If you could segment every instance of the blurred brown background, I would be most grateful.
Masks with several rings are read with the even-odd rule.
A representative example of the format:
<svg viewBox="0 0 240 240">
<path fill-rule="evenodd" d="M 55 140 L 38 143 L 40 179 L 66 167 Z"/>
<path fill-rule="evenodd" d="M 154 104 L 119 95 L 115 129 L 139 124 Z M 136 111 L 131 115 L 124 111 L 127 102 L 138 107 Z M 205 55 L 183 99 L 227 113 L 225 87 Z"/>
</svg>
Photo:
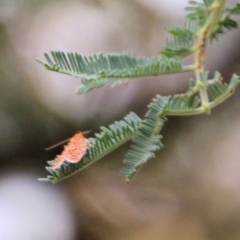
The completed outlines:
<svg viewBox="0 0 240 240">
<path fill-rule="evenodd" d="M 45 177 L 47 173 L 44 169 L 47 160 L 52 159 L 62 151 L 61 147 L 46 153 L 44 148 L 70 137 L 78 131 L 90 130 L 98 131 L 99 127 L 120 119 L 130 111 L 134 111 L 141 116 L 145 113 L 147 104 L 156 93 L 165 95 L 183 92 L 187 89 L 190 74 L 134 80 L 127 85 L 112 89 L 108 87 L 95 90 L 86 95 L 78 96 L 73 92 L 81 82 L 77 79 L 47 71 L 35 61 L 35 57 L 43 59 L 43 53 L 52 50 L 72 51 L 87 54 L 95 52 L 112 52 L 127 51 L 146 56 L 156 55 L 165 43 L 167 27 L 184 24 L 184 11 L 187 1 L 171 0 L 166 1 L 148 0 L 50 0 L 0 0 L 0 170 L 0 240 L 81 240 L 116 240 L 129 239 L 133 240 L 220 239 L 240 240 L 240 109 L 239 99 L 240 90 L 230 99 L 214 110 L 210 116 L 201 116 L 185 118 L 170 118 L 163 130 L 165 148 L 145 166 L 129 186 L 125 184 L 119 172 L 125 153 L 129 146 L 123 147 L 87 169 L 56 185 L 37 181 L 37 177 Z M 206 69 L 210 71 L 220 70 L 227 82 L 234 71 L 239 74 L 240 50 L 239 49 L 240 29 L 224 36 L 209 49 Z"/>
</svg>

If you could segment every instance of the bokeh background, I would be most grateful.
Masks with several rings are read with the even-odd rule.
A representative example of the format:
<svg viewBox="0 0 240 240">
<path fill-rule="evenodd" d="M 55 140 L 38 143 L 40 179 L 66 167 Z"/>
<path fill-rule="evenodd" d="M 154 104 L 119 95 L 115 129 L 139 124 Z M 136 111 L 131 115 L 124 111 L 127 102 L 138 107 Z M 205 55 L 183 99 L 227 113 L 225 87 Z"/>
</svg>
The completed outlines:
<svg viewBox="0 0 240 240">
<path fill-rule="evenodd" d="M 74 92 L 80 83 L 78 79 L 47 71 L 35 61 L 35 57 L 43 60 L 43 53 L 52 50 L 70 51 L 85 54 L 127 51 L 146 56 L 156 55 L 165 44 L 166 28 L 184 23 L 184 9 L 188 0 L 47 0 L 0 0 L 0 240 L 7 240 L 109 240 L 156 240 L 160 239 L 173 240 L 213 240 L 240 239 L 240 100 L 240 93 L 238 89 L 234 96 L 217 108 L 208 116 L 170 118 L 163 130 L 165 148 L 146 165 L 130 185 L 126 185 L 119 172 L 125 152 L 130 146 L 126 145 L 85 170 L 55 185 L 44 182 L 38 182 L 37 178 L 46 176 L 45 166 L 47 161 L 53 158 L 62 151 L 62 146 L 46 153 L 44 148 L 70 137 L 78 131 L 92 130 L 97 132 L 102 124 L 106 126 L 116 120 L 120 119 L 130 111 L 134 111 L 141 116 L 145 113 L 147 104 L 157 93 L 167 95 L 186 91 L 191 74 L 186 74 L 135 80 L 126 85 L 111 89 L 107 87 L 92 91 L 86 95 L 78 96 Z M 220 71 L 227 82 L 233 73 L 239 74 L 240 54 L 240 29 L 226 35 L 209 47 L 206 68 L 212 73 L 216 70 Z"/>
</svg>

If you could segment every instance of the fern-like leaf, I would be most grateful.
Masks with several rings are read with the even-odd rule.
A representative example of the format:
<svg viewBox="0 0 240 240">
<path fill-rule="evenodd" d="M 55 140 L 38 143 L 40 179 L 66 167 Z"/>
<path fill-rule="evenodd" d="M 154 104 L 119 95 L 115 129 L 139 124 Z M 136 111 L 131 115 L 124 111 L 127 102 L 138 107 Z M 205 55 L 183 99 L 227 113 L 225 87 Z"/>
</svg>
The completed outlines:
<svg viewBox="0 0 240 240">
<path fill-rule="evenodd" d="M 203 2 L 193 1 L 189 1 L 189 6 L 185 8 L 189 13 L 188 12 L 187 18 L 191 20 L 197 21 L 199 27 L 201 27 L 206 23 L 208 15 L 209 14 L 208 9 L 211 5 L 213 2 L 213 0 L 206 0 Z"/>
<path fill-rule="evenodd" d="M 182 115 L 186 116 L 187 115 L 193 115 L 195 112 L 197 115 L 197 109 L 200 105 L 200 99 L 198 96 L 192 95 L 189 96 L 185 94 L 178 94 L 180 95 L 175 95 L 170 97 L 165 107 L 164 112 L 167 115 L 178 115 L 178 116 Z"/>
<path fill-rule="evenodd" d="M 161 138 L 163 137 L 159 133 L 166 119 L 162 115 L 164 108 L 168 101 L 168 97 L 163 97 L 158 95 L 152 102 L 148 107 L 149 109 L 145 116 L 144 120 L 141 123 L 137 135 L 133 139 L 133 144 L 130 149 L 127 153 L 124 161 L 125 165 L 121 172 L 126 178 L 126 182 L 129 182 L 136 174 L 145 163 L 151 158 L 155 156 L 154 152 L 162 147 Z"/>
<path fill-rule="evenodd" d="M 76 173 L 86 167 L 90 165 L 114 150 L 128 141 L 137 133 L 141 120 L 135 113 L 131 112 L 123 120 L 115 122 L 115 123 L 110 125 L 109 128 L 103 127 L 101 129 L 101 133 L 95 134 L 95 138 L 89 138 L 88 140 L 92 146 L 89 146 L 85 156 L 79 163 L 75 164 L 67 163 L 65 162 L 59 169 L 53 170 L 51 166 L 56 161 L 54 160 L 48 162 L 50 166 L 46 168 L 50 175 L 46 178 L 54 183 L 55 183 L 64 179 Z"/>
<path fill-rule="evenodd" d="M 239 76 L 238 76 L 234 74 L 231 79 L 229 85 L 225 83 L 222 82 L 222 79 L 220 73 L 216 72 L 215 74 L 215 78 L 211 81 L 207 88 L 207 90 L 209 97 L 211 101 L 214 106 L 219 104 L 225 100 L 227 98 L 232 95 L 232 94 L 236 88 L 240 83 Z"/>
<path fill-rule="evenodd" d="M 215 39 L 217 39 L 219 35 L 225 33 L 227 29 L 228 30 L 232 30 L 237 28 L 238 27 L 238 23 L 230 17 L 233 15 L 239 15 L 240 13 L 240 5 L 238 2 L 235 7 L 231 8 L 227 8 L 225 11 L 225 15 L 224 13 L 223 17 L 219 23 L 219 25 L 218 27 L 212 35 L 212 40 Z"/>
<path fill-rule="evenodd" d="M 178 57 L 183 58 L 193 53 L 193 49 L 192 49 L 195 43 L 196 38 L 197 38 L 196 34 L 198 29 L 197 22 L 195 21 L 188 20 L 184 28 L 172 28 L 167 31 L 173 36 L 167 39 L 167 46 L 161 51 L 161 55 L 167 57 Z"/>
<path fill-rule="evenodd" d="M 164 114 L 167 116 L 184 116 L 200 114 L 206 111 L 201 106 L 201 101 L 199 97 L 195 93 L 190 91 L 190 94 L 185 94 L 175 95 L 170 97 L 164 109 Z M 217 71 L 213 79 L 207 80 L 208 72 L 202 74 L 202 82 L 206 84 L 207 93 L 209 97 L 209 103 L 212 108 L 218 105 L 232 95 L 232 94 L 240 82 L 238 75 L 233 75 L 229 84 L 224 83 L 223 84 L 221 74 Z"/>
<path fill-rule="evenodd" d="M 182 62 L 178 59 L 172 57 L 171 59 L 162 57 L 154 58 L 156 57 L 137 57 L 132 54 L 125 53 L 119 54 L 109 54 L 105 55 L 101 54 L 95 54 L 95 55 L 86 57 L 76 53 L 62 53 L 64 52 L 52 51 L 51 55 L 45 54 L 46 62 L 38 61 L 44 65 L 49 70 L 66 74 L 80 78 L 83 85 L 78 91 L 78 93 L 85 93 L 95 88 L 108 85 L 115 85 L 125 83 L 130 78 L 144 77 L 151 76 L 156 76 L 164 74 L 170 74 L 185 71 L 182 66 Z"/>
</svg>

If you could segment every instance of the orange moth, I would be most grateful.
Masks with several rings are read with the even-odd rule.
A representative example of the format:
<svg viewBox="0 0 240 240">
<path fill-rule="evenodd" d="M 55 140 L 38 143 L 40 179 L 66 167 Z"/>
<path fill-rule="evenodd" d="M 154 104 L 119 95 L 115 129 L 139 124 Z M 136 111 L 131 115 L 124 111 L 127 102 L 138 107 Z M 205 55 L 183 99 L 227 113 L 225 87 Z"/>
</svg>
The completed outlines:
<svg viewBox="0 0 240 240">
<path fill-rule="evenodd" d="M 86 152 L 88 147 L 90 144 L 87 138 L 85 138 L 84 134 L 88 132 L 80 132 L 76 134 L 71 138 L 55 145 L 51 147 L 46 149 L 47 150 L 51 149 L 69 140 L 68 144 L 65 146 L 63 151 L 56 159 L 52 166 L 53 169 L 56 169 L 60 167 L 64 162 L 65 161 L 71 163 L 78 163 L 82 159 Z"/>
</svg>

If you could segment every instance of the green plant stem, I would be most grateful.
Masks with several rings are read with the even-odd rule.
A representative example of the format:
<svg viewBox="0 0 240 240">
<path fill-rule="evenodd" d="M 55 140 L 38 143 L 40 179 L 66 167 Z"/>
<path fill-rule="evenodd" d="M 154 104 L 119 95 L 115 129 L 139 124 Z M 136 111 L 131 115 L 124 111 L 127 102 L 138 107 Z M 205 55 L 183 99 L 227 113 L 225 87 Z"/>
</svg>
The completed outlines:
<svg viewBox="0 0 240 240">
<path fill-rule="evenodd" d="M 215 0 L 212 4 L 209 9 L 209 16 L 207 21 L 203 27 L 201 29 L 198 34 L 199 36 L 198 38 L 197 49 L 195 57 L 195 61 L 196 69 L 195 73 L 196 77 L 196 88 L 199 89 L 199 93 L 201 101 L 201 109 L 200 113 L 205 112 L 209 114 L 210 112 L 210 105 L 208 96 L 207 91 L 207 83 L 202 82 L 201 80 L 201 76 L 204 72 L 204 68 L 205 60 L 207 45 L 212 33 L 216 30 L 224 9 L 225 8 L 226 0 Z"/>
</svg>

